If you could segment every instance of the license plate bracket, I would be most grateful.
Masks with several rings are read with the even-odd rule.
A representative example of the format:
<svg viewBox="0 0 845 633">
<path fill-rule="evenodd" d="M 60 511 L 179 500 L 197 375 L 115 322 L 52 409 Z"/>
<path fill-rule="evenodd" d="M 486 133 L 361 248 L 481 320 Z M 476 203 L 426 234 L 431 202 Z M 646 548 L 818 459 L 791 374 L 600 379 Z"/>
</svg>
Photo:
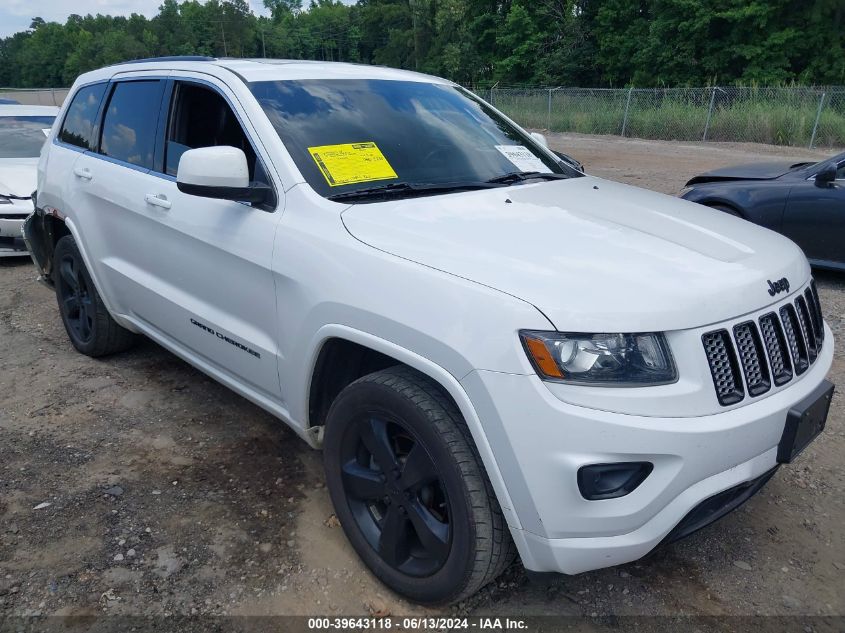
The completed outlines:
<svg viewBox="0 0 845 633">
<path fill-rule="evenodd" d="M 791 408 L 788 412 L 783 434 L 778 446 L 777 461 L 781 463 L 790 463 L 824 430 L 835 386 L 826 379 L 810 394 Z"/>
</svg>

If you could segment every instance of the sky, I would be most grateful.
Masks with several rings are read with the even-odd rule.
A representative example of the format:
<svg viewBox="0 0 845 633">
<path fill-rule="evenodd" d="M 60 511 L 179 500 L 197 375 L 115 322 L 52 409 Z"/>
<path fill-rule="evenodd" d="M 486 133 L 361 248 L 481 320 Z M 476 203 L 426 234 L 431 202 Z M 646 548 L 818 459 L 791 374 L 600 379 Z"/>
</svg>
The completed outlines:
<svg viewBox="0 0 845 633">
<path fill-rule="evenodd" d="M 48 21 L 64 22 L 70 14 L 75 13 L 81 15 L 92 14 L 129 15 L 136 12 L 152 18 L 157 12 L 162 0 L 0 0 L 0 38 L 28 28 L 33 17 L 41 17 Z M 263 15 L 268 14 L 261 0 L 248 0 L 253 12 Z M 347 4 L 352 4 L 354 0 L 343 0 Z"/>
</svg>

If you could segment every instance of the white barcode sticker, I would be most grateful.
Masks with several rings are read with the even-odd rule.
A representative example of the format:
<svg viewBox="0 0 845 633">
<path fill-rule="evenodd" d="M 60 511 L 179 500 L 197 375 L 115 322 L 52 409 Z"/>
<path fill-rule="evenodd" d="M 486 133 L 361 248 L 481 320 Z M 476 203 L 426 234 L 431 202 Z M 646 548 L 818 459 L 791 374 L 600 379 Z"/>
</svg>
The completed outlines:
<svg viewBox="0 0 845 633">
<path fill-rule="evenodd" d="M 524 146 L 499 145 L 495 148 L 501 153 L 522 172 L 529 172 L 552 173 L 552 170 L 544 164 L 540 158 Z"/>
</svg>

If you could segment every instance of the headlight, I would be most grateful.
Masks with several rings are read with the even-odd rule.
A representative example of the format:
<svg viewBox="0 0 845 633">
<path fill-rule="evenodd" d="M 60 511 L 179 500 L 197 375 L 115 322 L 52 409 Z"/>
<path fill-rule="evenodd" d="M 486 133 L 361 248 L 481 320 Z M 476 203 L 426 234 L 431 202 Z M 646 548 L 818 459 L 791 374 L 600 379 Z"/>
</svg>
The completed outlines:
<svg viewBox="0 0 845 633">
<path fill-rule="evenodd" d="M 586 385 L 622 387 L 666 384 L 677 381 L 677 371 L 668 345 L 663 333 L 644 333 L 624 334 L 618 333 L 594 334 L 546 332 L 524 330 L 519 333 L 528 356 L 541 378 L 547 380 Z"/>
</svg>

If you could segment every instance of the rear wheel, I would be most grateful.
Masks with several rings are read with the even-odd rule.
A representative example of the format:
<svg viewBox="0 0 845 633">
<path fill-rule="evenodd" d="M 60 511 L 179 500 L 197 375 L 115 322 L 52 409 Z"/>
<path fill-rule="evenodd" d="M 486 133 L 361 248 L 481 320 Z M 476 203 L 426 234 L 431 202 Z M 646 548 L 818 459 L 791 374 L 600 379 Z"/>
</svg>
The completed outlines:
<svg viewBox="0 0 845 633">
<path fill-rule="evenodd" d="M 394 367 L 368 375 L 349 385 L 335 400 L 328 415 L 323 448 L 328 487 L 339 521 L 354 548 L 373 573 L 390 588 L 416 602 L 431 604 L 451 603 L 467 597 L 497 577 L 514 558 L 513 543 L 468 430 L 456 407 L 431 380 L 406 367 Z"/>
<path fill-rule="evenodd" d="M 55 288 L 60 314 L 69 338 L 74 347 L 80 352 L 89 356 L 96 357 L 127 350 L 136 340 L 136 335 L 117 324 L 112 318 L 101 299 L 85 266 L 77 246 L 72 236 L 68 235 L 61 238 L 56 245 L 54 253 L 54 266 Z"/>
</svg>

